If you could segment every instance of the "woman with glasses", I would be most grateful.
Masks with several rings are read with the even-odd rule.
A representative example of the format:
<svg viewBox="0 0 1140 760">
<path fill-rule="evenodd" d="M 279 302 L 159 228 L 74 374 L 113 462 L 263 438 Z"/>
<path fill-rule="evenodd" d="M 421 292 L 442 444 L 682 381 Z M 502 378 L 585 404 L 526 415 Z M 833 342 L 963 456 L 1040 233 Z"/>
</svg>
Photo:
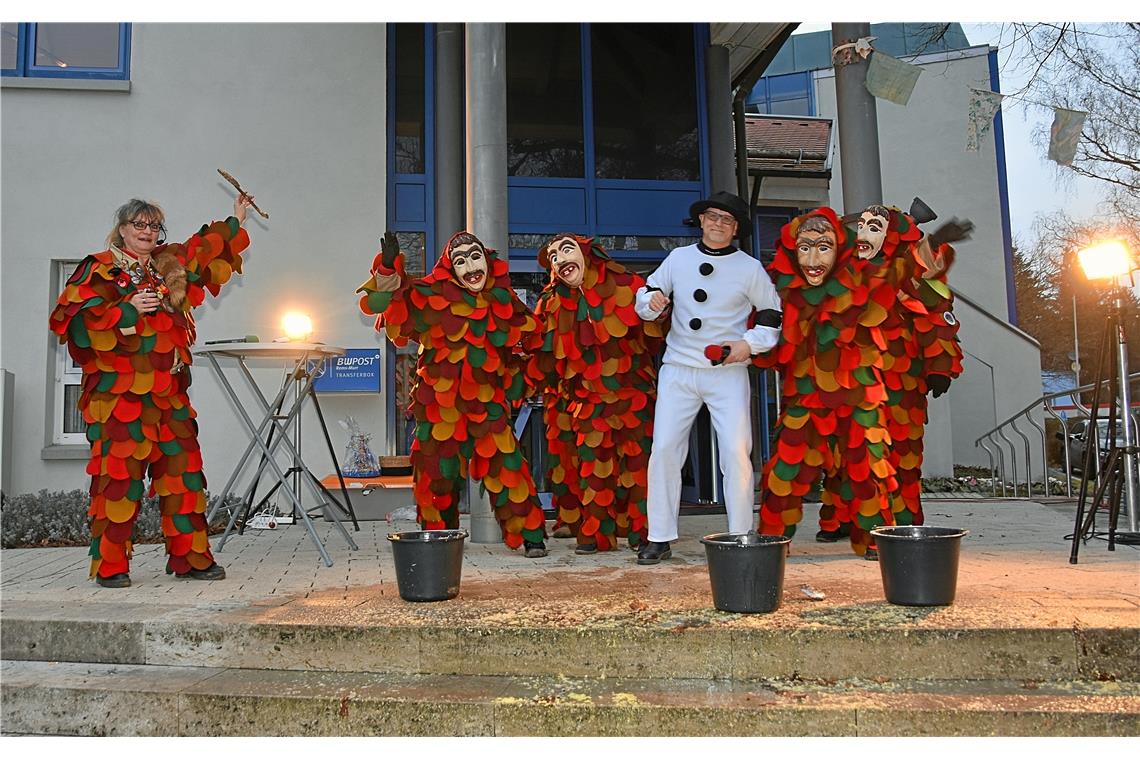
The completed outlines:
<svg viewBox="0 0 1140 760">
<path fill-rule="evenodd" d="M 70 276 L 50 317 L 50 327 L 84 371 L 79 402 L 92 448 L 87 471 L 90 476 L 91 574 L 102 587 L 128 587 L 133 529 L 147 476 L 151 479 L 147 495 L 158 496 L 168 559 L 166 571 L 184 579 L 221 580 L 226 573 L 213 559 L 207 539 L 205 481 L 197 436 L 196 414 L 187 395 L 195 330 L 192 309 L 202 303 L 207 291 L 214 295 L 241 267 L 241 254 L 249 245 L 248 235 L 241 227 L 253 197 L 242 194 L 234 202 L 233 216 L 204 226 L 184 243 L 165 243 L 164 212 L 155 204 L 133 198 L 117 210 L 107 249 L 87 256 Z"/>
</svg>

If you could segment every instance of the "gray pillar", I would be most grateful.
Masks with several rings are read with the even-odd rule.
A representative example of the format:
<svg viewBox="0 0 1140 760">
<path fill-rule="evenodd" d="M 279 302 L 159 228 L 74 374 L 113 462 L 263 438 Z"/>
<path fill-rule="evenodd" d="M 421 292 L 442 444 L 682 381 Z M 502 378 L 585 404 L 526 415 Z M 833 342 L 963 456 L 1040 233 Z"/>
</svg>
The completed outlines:
<svg viewBox="0 0 1140 760">
<path fill-rule="evenodd" d="M 875 97 L 864 86 L 869 61 L 857 55 L 852 48 L 840 52 L 834 61 L 836 81 L 837 114 L 842 178 L 843 213 L 856 213 L 871 204 L 882 203 L 882 187 Z M 870 23 L 833 23 L 832 28 L 833 47 L 870 36 Z"/>
<path fill-rule="evenodd" d="M 706 81 L 710 160 L 711 191 L 737 192 L 732 115 L 732 94 L 728 47 L 712 44 L 707 50 L 706 61 Z"/>
<path fill-rule="evenodd" d="M 464 92 L 463 23 L 438 23 L 435 32 L 436 54 L 435 111 L 435 248 L 440 249 L 452 235 L 465 228 L 464 168 L 465 131 Z"/>
<path fill-rule="evenodd" d="M 465 26 L 466 92 L 466 209 L 467 229 L 473 233 L 488 247 L 497 250 L 502 257 L 508 256 L 506 77 L 505 61 L 506 29 L 505 23 L 470 23 Z M 468 481 L 468 493 L 471 516 L 471 541 L 479 543 L 496 543 L 502 540 L 501 530 L 491 511 L 489 501 L 474 482 Z"/>
</svg>

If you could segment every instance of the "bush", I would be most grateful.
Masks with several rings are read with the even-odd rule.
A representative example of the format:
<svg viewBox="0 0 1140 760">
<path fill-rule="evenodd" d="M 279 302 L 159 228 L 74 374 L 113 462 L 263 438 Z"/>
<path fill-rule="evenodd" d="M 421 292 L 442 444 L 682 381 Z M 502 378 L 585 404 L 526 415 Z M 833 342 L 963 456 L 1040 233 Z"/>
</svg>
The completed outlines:
<svg viewBox="0 0 1140 760">
<path fill-rule="evenodd" d="M 86 490 L 54 491 L 42 490 L 35 494 L 26 494 L 4 499 L 0 511 L 0 548 L 17 548 L 59 546 L 87 546 L 91 542 L 87 513 L 91 497 Z M 139 544 L 158 543 L 163 540 L 157 497 L 144 497 L 134 531 L 134 541 Z M 222 531 L 228 520 L 228 512 L 220 509 L 210 525 L 210 533 Z M 225 500 L 227 505 L 239 504 L 238 498 L 230 494 Z"/>
</svg>

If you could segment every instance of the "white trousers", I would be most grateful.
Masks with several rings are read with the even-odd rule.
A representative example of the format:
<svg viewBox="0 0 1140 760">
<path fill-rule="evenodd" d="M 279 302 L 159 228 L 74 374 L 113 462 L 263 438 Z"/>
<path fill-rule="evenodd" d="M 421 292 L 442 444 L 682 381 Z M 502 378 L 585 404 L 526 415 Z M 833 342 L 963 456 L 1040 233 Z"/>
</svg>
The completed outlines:
<svg viewBox="0 0 1140 760">
<path fill-rule="evenodd" d="M 747 364 L 702 368 L 663 364 L 659 375 L 651 455 L 648 466 L 648 540 L 658 542 L 677 540 L 682 478 L 681 472 L 688 449 L 690 431 L 702 404 L 707 405 L 717 438 L 729 532 L 743 533 L 753 529 L 754 475 L 751 461 L 752 437 L 749 397 L 750 391 Z"/>
</svg>

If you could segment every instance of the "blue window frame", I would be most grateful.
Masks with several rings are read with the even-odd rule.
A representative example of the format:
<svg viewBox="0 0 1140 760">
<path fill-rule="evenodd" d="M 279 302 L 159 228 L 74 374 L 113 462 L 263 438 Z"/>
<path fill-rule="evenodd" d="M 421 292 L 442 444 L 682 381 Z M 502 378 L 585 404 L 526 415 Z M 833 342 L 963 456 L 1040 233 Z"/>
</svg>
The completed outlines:
<svg viewBox="0 0 1140 760">
<path fill-rule="evenodd" d="M 438 245 L 445 241 L 435 241 L 434 89 L 435 69 L 434 24 L 430 23 L 387 24 L 387 85 L 388 100 L 387 157 L 387 229 L 399 233 L 413 233 L 423 237 L 424 273 L 434 265 Z"/>
<path fill-rule="evenodd" d="M 794 116 L 815 116 L 814 89 L 811 72 L 801 72 L 789 74 L 763 77 L 757 81 L 746 101 L 747 111 L 754 113 Z"/>
<path fill-rule="evenodd" d="M 511 236 L 527 236 L 571 231 L 612 240 L 619 246 L 609 251 L 617 257 L 660 259 L 667 251 L 625 250 L 622 241 L 638 238 L 685 238 L 698 233 L 682 224 L 690 204 L 709 192 L 708 168 L 709 161 L 705 104 L 705 50 L 710 42 L 708 24 L 681 24 L 692 36 L 692 82 L 676 84 L 678 88 L 690 83 L 692 90 L 675 98 L 693 109 L 694 132 L 692 166 L 679 173 L 691 175 L 683 178 L 606 178 L 598 154 L 597 113 L 601 100 L 596 88 L 606 86 L 606 81 L 595 81 L 597 26 L 610 35 L 630 31 L 630 25 L 579 25 L 580 44 L 581 88 L 580 122 L 582 129 L 584 177 L 508 176 L 510 227 Z M 512 269 L 524 270 L 536 267 L 533 248 L 511 248 Z"/>
<path fill-rule="evenodd" d="M 7 77 L 120 80 L 129 80 L 131 23 L 2 23 L 2 61 L 0 74 Z"/>
</svg>

